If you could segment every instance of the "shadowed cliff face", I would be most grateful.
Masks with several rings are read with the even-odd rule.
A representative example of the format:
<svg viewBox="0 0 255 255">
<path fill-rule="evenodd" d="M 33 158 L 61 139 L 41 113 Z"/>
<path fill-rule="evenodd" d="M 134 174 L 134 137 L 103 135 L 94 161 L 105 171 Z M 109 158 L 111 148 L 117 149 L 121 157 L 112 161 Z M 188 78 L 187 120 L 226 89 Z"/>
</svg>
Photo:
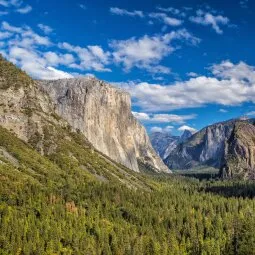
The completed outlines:
<svg viewBox="0 0 255 255">
<path fill-rule="evenodd" d="M 220 172 L 221 177 L 226 178 L 251 179 L 255 179 L 255 159 L 254 161 L 255 155 L 255 128 L 253 124 L 242 122 L 237 122 L 229 139 L 226 141 L 225 146 L 224 154 L 221 167 Z"/>
<path fill-rule="evenodd" d="M 118 162 L 135 171 L 139 171 L 138 160 L 144 164 L 149 165 L 157 171 L 170 172 L 152 148 L 150 141 L 145 129 L 133 116 L 131 112 L 131 103 L 129 94 L 108 84 L 93 78 L 78 78 L 74 79 L 68 79 L 53 81 L 41 81 L 37 83 L 45 90 L 52 100 L 55 105 L 55 109 L 56 113 L 66 120 L 74 130 L 78 130 L 83 133 L 96 149 Z"/>
<path fill-rule="evenodd" d="M 150 139 L 153 147 L 159 156 L 164 160 L 168 157 L 173 150 L 178 146 L 178 144 L 182 143 L 186 141 L 193 135 L 190 131 L 186 130 L 185 130 L 181 136 L 174 136 L 172 135 L 168 132 L 154 132 L 150 135 Z"/>
<path fill-rule="evenodd" d="M 176 147 L 180 138 L 179 136 L 173 136 L 169 133 L 163 132 L 154 132 L 150 135 L 150 139 L 153 147 L 159 156 L 163 159 L 164 159 L 167 152 L 166 152 L 168 148 L 173 149 Z"/>
</svg>

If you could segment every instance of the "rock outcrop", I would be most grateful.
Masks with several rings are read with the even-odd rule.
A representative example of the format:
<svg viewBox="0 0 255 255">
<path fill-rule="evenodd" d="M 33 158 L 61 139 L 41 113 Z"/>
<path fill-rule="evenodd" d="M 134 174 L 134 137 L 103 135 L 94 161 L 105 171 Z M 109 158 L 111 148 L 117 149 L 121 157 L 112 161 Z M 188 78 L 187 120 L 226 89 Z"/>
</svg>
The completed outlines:
<svg viewBox="0 0 255 255">
<path fill-rule="evenodd" d="M 38 81 L 38 84 L 50 97 L 55 106 L 55 112 L 70 124 L 73 130 L 79 132 L 83 133 L 95 148 L 116 161 L 135 171 L 139 172 L 139 162 L 148 165 L 158 172 L 170 172 L 163 162 L 153 149 L 149 138 L 144 127 L 135 119 L 131 112 L 131 104 L 130 95 L 124 91 L 91 77 L 81 78 L 67 79 L 52 81 Z"/>
<path fill-rule="evenodd" d="M 253 124 L 245 122 L 237 122 L 235 125 L 231 135 L 229 139 L 225 142 L 225 146 L 224 153 L 220 169 L 220 174 L 222 178 L 226 178 L 249 179 L 255 179 L 255 127 Z"/>
<path fill-rule="evenodd" d="M 54 82 L 45 82 L 33 81 L 30 77 L 15 66 L 4 59 L 0 56 L 0 125 L 10 130 L 20 138 L 34 147 L 42 154 L 52 154 L 56 148 L 56 145 L 49 135 L 57 131 L 58 127 L 65 128 L 73 127 L 73 131 L 82 132 L 94 147 L 117 162 L 122 164 L 135 171 L 139 171 L 138 161 L 149 166 L 154 170 L 159 172 L 161 171 L 170 172 L 152 148 L 150 141 L 144 128 L 133 116 L 130 110 L 130 98 L 128 94 L 116 88 L 95 79 L 89 78 L 84 78 L 58 81 Z M 49 84 L 46 89 L 45 84 Z"/>
</svg>

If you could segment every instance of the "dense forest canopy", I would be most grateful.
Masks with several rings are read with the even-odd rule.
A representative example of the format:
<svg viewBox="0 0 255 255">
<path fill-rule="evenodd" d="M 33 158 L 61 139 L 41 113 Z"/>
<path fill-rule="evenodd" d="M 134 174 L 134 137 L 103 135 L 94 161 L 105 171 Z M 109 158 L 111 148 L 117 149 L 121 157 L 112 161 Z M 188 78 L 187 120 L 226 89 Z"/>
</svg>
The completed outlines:
<svg viewBox="0 0 255 255">
<path fill-rule="evenodd" d="M 48 157 L 44 157 L 32 149 L 32 147 L 16 138 L 13 134 L 1 128 L 0 133 L 1 162 L 0 167 L 0 228 L 0 254 L 133 254 L 210 254 L 214 255 L 221 254 L 231 255 L 238 254 L 255 254 L 255 202 L 252 198 L 255 194 L 255 187 L 254 183 L 222 181 L 200 181 L 196 179 L 186 177 L 141 175 L 122 169 L 123 176 L 114 177 L 107 172 L 108 167 L 112 167 L 111 171 L 119 172 L 104 159 L 99 156 L 89 148 L 82 147 L 67 140 L 63 142 L 56 153 Z M 126 183 L 118 180 L 124 180 L 125 176 L 131 180 Z M 133 187 L 127 186 L 128 182 L 133 183 Z"/>
</svg>

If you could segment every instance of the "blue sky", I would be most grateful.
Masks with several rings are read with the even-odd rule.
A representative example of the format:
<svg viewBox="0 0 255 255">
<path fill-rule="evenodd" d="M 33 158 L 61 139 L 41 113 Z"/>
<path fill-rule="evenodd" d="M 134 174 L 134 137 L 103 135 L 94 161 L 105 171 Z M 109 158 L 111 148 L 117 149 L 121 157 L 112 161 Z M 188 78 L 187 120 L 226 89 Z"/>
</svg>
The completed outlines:
<svg viewBox="0 0 255 255">
<path fill-rule="evenodd" d="M 126 89 L 132 96 L 132 110 L 148 130 L 170 131 L 174 134 L 179 134 L 185 129 L 198 130 L 207 125 L 216 122 L 245 115 L 249 117 L 255 115 L 255 67 L 254 49 L 255 1 L 247 0 L 220 1 L 197 1 L 193 0 L 165 1 L 116 1 L 40 0 L 0 0 L 0 53 L 26 71 L 33 77 L 39 79 L 52 79 L 74 77 L 81 75 L 92 75 Z"/>
</svg>

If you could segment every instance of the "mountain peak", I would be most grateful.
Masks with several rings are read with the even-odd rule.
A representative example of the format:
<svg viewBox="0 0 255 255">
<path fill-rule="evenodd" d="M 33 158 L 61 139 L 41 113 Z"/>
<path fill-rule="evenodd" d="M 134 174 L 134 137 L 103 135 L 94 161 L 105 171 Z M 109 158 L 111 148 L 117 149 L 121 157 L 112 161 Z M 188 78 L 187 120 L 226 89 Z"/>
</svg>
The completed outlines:
<svg viewBox="0 0 255 255">
<path fill-rule="evenodd" d="M 191 137 L 191 136 L 195 133 L 190 131 L 190 130 L 185 129 L 183 132 L 183 134 L 181 136 L 181 140 L 184 140 L 182 141 L 186 140 Z"/>
<path fill-rule="evenodd" d="M 188 139 L 171 152 L 168 157 L 165 161 L 168 166 L 173 169 L 186 169 L 198 166 L 205 165 L 220 168 L 225 146 L 225 142 L 229 139 L 232 133 L 235 126 L 239 123 L 244 123 L 244 125 L 252 122 L 252 119 L 246 120 L 235 119 L 231 119 L 226 121 L 216 123 L 206 127 L 194 134 Z"/>
<path fill-rule="evenodd" d="M 95 87 L 93 88 L 99 90 L 103 88 L 107 89 L 111 88 L 117 92 L 125 94 L 129 96 L 130 98 L 130 94 L 125 90 L 116 86 L 115 86 L 108 82 L 101 80 L 94 76 L 79 76 L 77 77 L 71 78 L 67 78 L 48 80 L 38 80 L 39 84 L 43 84 L 44 89 L 48 87 L 46 86 L 52 86 L 52 85 L 61 87 L 64 89 L 68 87 L 69 88 L 74 88 L 83 89 L 89 87 Z"/>
<path fill-rule="evenodd" d="M 184 131 L 181 137 L 179 136 L 174 136 L 169 132 L 155 132 L 150 135 L 152 145 L 158 154 L 163 160 L 167 158 L 172 151 L 177 147 L 177 145 L 184 142 L 188 139 L 193 135 L 191 131 L 189 130 L 184 130 Z"/>
</svg>

